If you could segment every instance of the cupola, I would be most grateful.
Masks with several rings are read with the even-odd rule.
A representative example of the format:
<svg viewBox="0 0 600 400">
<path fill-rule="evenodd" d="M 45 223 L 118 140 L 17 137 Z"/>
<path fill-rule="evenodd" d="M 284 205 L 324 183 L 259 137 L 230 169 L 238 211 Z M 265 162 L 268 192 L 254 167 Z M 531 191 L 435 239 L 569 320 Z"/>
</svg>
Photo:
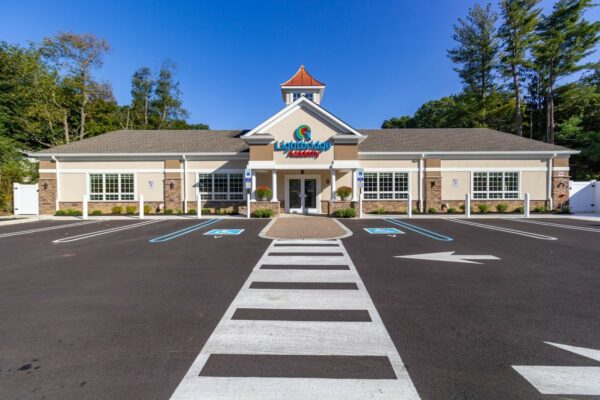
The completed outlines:
<svg viewBox="0 0 600 400">
<path fill-rule="evenodd" d="M 289 105 L 300 97 L 305 97 L 319 105 L 324 94 L 325 84 L 318 81 L 309 74 L 302 64 L 299 69 L 292 78 L 280 85 L 283 99 L 286 105 Z"/>
</svg>

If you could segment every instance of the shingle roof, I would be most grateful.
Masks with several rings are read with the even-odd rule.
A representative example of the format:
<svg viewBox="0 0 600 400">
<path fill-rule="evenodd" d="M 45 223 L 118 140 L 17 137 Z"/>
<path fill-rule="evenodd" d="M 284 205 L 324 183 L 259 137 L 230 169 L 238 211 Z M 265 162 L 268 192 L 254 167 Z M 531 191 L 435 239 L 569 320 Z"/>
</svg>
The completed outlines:
<svg viewBox="0 0 600 400">
<path fill-rule="evenodd" d="M 359 129 L 359 132 L 369 136 L 359 146 L 359 152 L 485 152 L 516 151 L 564 151 L 569 149 L 559 146 L 522 137 L 512 134 L 485 128 L 444 128 L 440 129 Z"/>
<path fill-rule="evenodd" d="M 239 137 L 248 130 L 122 130 L 108 133 L 41 151 L 35 154 L 95 154 L 188 153 L 236 153 L 248 151 L 248 145 Z M 359 146 L 359 152 L 470 152 L 535 151 L 549 152 L 570 150 L 566 148 L 489 129 L 456 128 L 458 129 L 362 129 L 357 131 L 368 136 Z"/>
<path fill-rule="evenodd" d="M 305 69 L 303 64 L 293 77 L 281 85 L 282 87 L 291 86 L 325 86 L 324 84 L 314 79 Z"/>
<path fill-rule="evenodd" d="M 70 154 L 85 153 L 203 153 L 236 153 L 249 150 L 246 143 L 238 137 L 248 131 L 236 130 L 121 130 L 100 135 L 80 141 L 75 142 L 40 151 L 41 154 L 50 153 Z"/>
</svg>

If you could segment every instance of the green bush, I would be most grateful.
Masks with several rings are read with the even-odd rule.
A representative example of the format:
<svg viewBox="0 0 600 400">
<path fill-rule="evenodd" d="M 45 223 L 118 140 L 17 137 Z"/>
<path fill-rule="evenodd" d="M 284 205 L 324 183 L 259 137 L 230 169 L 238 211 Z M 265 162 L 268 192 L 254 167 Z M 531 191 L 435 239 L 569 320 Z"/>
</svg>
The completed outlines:
<svg viewBox="0 0 600 400">
<path fill-rule="evenodd" d="M 459 208 L 463 213 L 465 210 L 465 205 L 463 204 L 462 203 L 459 207 Z"/>
<path fill-rule="evenodd" d="M 273 210 L 269 208 L 259 208 L 254 211 L 254 217 L 261 218 L 271 218 L 273 215 Z"/>
<path fill-rule="evenodd" d="M 522 207 L 517 207 L 512 211 L 515 213 L 522 213 L 524 212 L 524 208 Z"/>
<path fill-rule="evenodd" d="M 415 207 L 415 208 L 412 209 L 412 213 L 414 214 L 418 214 L 420 213 L 419 209 Z"/>
<path fill-rule="evenodd" d="M 539 207 L 535 207 L 533 210 L 534 213 L 544 213 L 548 212 L 546 206 L 537 206 Z"/>
<path fill-rule="evenodd" d="M 481 203 L 477 205 L 477 207 L 480 213 L 487 213 L 490 211 L 490 207 L 489 204 L 483 203 Z"/>
<path fill-rule="evenodd" d="M 91 211 L 90 215 L 96 215 L 94 216 L 101 215 L 102 215 L 102 211 L 98 209 Z"/>
<path fill-rule="evenodd" d="M 570 214 L 570 207 L 565 205 L 563 205 L 559 212 L 562 214 Z"/>
<path fill-rule="evenodd" d="M 345 209 L 340 209 L 336 210 L 334 215 L 338 218 L 352 218 L 356 217 L 356 210 L 353 208 L 343 208 Z"/>
<path fill-rule="evenodd" d="M 132 205 L 127 205 L 125 211 L 127 215 L 132 215 L 136 214 L 137 210 L 137 207 Z"/>
<path fill-rule="evenodd" d="M 222 208 L 215 208 L 215 214 L 218 215 L 225 215 L 226 213 L 226 211 L 221 209 Z"/>
<path fill-rule="evenodd" d="M 153 207 L 150 205 L 146 204 L 146 206 L 145 204 L 143 208 L 144 210 L 144 214 L 149 214 L 153 211 Z"/>
<path fill-rule="evenodd" d="M 457 210 L 455 208 L 451 207 L 449 209 L 448 207 L 447 213 L 451 214 L 455 214 Z"/>
<path fill-rule="evenodd" d="M 188 211 L 188 214 L 191 215 L 196 215 L 197 213 L 196 209 L 192 208 L 191 207 Z"/>
<path fill-rule="evenodd" d="M 178 215 L 183 215 L 184 213 L 185 212 L 181 209 L 176 209 L 177 216 Z"/>
<path fill-rule="evenodd" d="M 350 187 L 346 186 L 341 186 L 336 190 L 336 194 L 344 201 L 349 197 L 350 197 L 352 193 L 352 189 Z"/>
<path fill-rule="evenodd" d="M 437 209 L 433 207 L 429 208 L 427 210 L 428 215 L 429 214 L 435 214 L 437 213 Z"/>
<path fill-rule="evenodd" d="M 65 215 L 70 216 L 80 216 L 82 215 L 82 211 L 75 209 L 67 208 L 69 209 L 65 209 Z"/>
<path fill-rule="evenodd" d="M 496 208 L 497 212 L 501 213 L 505 213 L 508 209 L 508 205 L 504 203 L 500 203 L 496 205 Z"/>
<path fill-rule="evenodd" d="M 118 215 L 122 214 L 123 210 L 124 209 L 120 206 L 115 206 L 111 208 L 111 213 L 117 215 Z"/>
<path fill-rule="evenodd" d="M 60 209 L 56 211 L 54 215 L 57 216 L 64 216 L 66 215 L 65 210 Z"/>
<path fill-rule="evenodd" d="M 201 211 L 202 215 L 207 215 L 211 214 L 211 209 L 209 208 L 202 208 Z"/>
<path fill-rule="evenodd" d="M 377 214 L 382 215 L 380 214 L 385 214 L 385 212 L 386 212 L 384 207 L 379 207 L 375 210 L 375 214 Z"/>
<path fill-rule="evenodd" d="M 164 211 L 164 212 L 166 215 L 170 215 L 173 214 L 173 209 L 167 208 Z"/>
</svg>

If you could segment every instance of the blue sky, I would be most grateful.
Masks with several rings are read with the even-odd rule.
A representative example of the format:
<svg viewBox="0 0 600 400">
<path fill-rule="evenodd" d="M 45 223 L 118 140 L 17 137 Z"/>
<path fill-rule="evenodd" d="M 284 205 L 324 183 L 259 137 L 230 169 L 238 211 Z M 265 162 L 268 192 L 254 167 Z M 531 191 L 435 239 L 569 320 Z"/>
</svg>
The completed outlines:
<svg viewBox="0 0 600 400">
<path fill-rule="evenodd" d="M 120 104 L 129 103 L 130 79 L 135 69 L 144 65 L 157 70 L 164 59 L 173 59 L 178 67 L 176 76 L 182 88 L 184 105 L 191 113 L 190 121 L 208 123 L 212 129 L 251 128 L 283 107 L 278 85 L 286 80 L 303 64 L 314 77 L 327 84 L 323 106 L 357 128 L 378 128 L 384 119 L 414 112 L 423 102 L 460 91 L 461 84 L 446 55 L 446 49 L 452 47 L 452 26 L 475 1 L 376 1 L 333 0 L 329 1 L 127 1 L 123 0 L 83 1 L 16 1 L 0 0 L 0 40 L 23 44 L 50 36 L 59 31 L 90 32 L 107 40 L 113 49 L 95 76 L 112 84 L 114 93 Z M 586 15 L 589 20 L 600 20 L 600 11 L 598 7 Z M 545 0 L 542 4 L 549 10 L 553 2 Z"/>
</svg>

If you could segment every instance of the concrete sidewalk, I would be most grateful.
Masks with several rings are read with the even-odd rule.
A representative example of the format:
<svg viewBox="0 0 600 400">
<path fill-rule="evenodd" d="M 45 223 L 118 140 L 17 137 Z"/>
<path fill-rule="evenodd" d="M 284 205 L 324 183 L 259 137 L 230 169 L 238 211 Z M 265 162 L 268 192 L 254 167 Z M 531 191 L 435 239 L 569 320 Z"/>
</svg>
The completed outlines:
<svg viewBox="0 0 600 400">
<path fill-rule="evenodd" d="M 269 223 L 259 236 L 270 239 L 330 239 L 347 237 L 353 233 L 335 219 L 325 216 L 286 215 L 281 215 Z"/>
</svg>

